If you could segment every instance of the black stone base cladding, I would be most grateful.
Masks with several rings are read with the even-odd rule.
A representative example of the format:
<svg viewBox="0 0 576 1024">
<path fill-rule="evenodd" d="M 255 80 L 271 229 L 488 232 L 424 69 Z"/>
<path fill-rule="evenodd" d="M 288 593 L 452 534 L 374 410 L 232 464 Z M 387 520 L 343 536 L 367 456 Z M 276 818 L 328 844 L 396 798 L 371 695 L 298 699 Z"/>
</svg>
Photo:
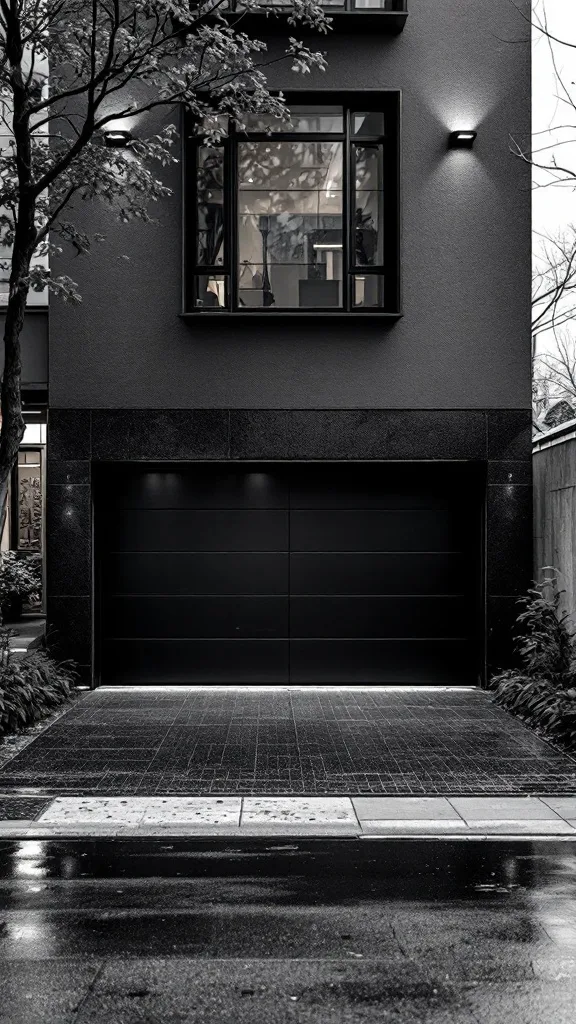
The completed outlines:
<svg viewBox="0 0 576 1024">
<path fill-rule="evenodd" d="M 515 600 L 528 587 L 532 571 L 531 410 L 213 410 L 50 409 L 49 420 L 47 515 L 47 570 L 48 620 L 52 645 L 58 655 L 75 658 L 87 682 L 91 677 L 93 639 L 91 463 L 101 461 L 125 462 L 148 461 L 418 461 L 439 460 L 474 461 L 487 466 L 486 537 L 486 596 L 488 663 L 491 669 L 510 661 L 510 628 L 517 612 Z"/>
</svg>

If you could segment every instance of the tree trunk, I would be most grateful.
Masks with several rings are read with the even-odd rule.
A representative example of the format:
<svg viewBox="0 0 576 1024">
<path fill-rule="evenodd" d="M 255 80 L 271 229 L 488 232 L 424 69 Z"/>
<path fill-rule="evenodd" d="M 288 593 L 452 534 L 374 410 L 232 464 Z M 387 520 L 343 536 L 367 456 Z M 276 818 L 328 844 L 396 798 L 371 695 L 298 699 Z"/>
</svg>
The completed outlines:
<svg viewBox="0 0 576 1024">
<path fill-rule="evenodd" d="M 35 226 L 36 196 L 32 187 L 32 146 L 29 110 L 31 76 L 24 69 L 25 46 L 23 40 L 23 9 L 18 0 L 10 0 L 9 4 L 2 2 L 5 36 L 5 51 L 10 73 L 10 82 L 12 90 L 12 125 L 18 181 L 18 207 L 16 217 L 4 335 L 4 367 L 0 396 L 0 537 L 6 520 L 8 487 L 12 469 L 17 460 L 19 447 L 24 434 L 21 397 L 21 354 L 20 339 L 23 326 L 29 287 L 30 262 L 35 248 L 37 232 Z"/>
<path fill-rule="evenodd" d="M 18 452 L 24 433 L 25 426 L 22 414 L 21 387 L 21 352 L 20 339 L 23 326 L 28 289 L 21 277 L 16 289 L 11 292 L 7 308 L 4 335 L 4 348 L 5 358 L 0 397 L 1 424 L 0 437 L 0 538 L 4 527 L 7 511 L 8 486 L 12 469 L 17 462 Z"/>
</svg>

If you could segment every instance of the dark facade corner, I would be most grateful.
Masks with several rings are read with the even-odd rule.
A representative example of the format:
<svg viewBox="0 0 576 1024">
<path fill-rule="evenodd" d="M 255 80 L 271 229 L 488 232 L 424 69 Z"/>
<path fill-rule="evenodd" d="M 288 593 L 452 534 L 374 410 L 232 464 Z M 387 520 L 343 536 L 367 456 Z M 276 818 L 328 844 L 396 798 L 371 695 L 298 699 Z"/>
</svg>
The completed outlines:
<svg viewBox="0 0 576 1024">
<path fill-rule="evenodd" d="M 526 168 L 508 152 L 508 135 L 529 131 L 530 76 L 528 43 L 503 48 L 494 41 L 525 24 L 512 4 L 445 1 L 430 5 L 391 3 L 369 13 L 343 4 L 325 44 L 329 69 L 295 94 L 290 76 L 275 70 L 272 85 L 290 95 L 291 127 L 271 137 L 259 120 L 210 147 L 183 129 L 183 169 L 171 173 L 172 199 L 160 204 L 157 225 L 106 225 L 107 243 L 73 268 L 83 297 L 82 308 L 53 304 L 50 323 L 47 525 L 48 622 L 57 653 L 74 658 L 92 683 L 313 683 L 484 684 L 489 669 L 508 664 L 516 600 L 531 580 L 530 196 Z M 346 32 L 354 19 L 384 25 L 387 17 L 405 32 Z M 450 132 L 476 132 L 472 148 L 448 148 Z M 108 215 L 94 205 L 82 211 L 89 231 Z"/>
<path fill-rule="evenodd" d="M 349 638 L 358 658 L 345 668 L 342 650 L 333 664 L 323 652 L 327 675 L 320 677 L 314 658 L 293 679 L 306 682 L 340 673 L 338 681 L 358 680 L 358 663 L 378 682 L 404 679 L 406 666 L 394 663 L 391 676 L 372 663 L 377 639 L 387 644 L 386 658 L 397 637 L 378 636 L 394 623 L 393 605 L 406 604 L 405 630 L 415 617 L 428 618 L 435 604 L 458 621 L 460 653 L 450 681 L 485 681 L 484 634 L 489 667 L 504 665 L 511 655 L 510 640 L 515 603 L 531 578 L 531 464 L 526 411 L 336 410 L 50 410 L 49 451 L 72 457 L 48 461 L 48 531 L 49 625 L 57 651 L 89 666 L 94 638 L 103 649 L 129 650 L 132 669 L 139 653 L 161 673 L 144 641 L 103 635 L 98 602 L 115 609 L 108 617 L 109 628 L 124 611 L 130 629 L 138 628 L 138 608 L 147 632 L 163 629 L 160 663 L 191 616 L 215 596 L 208 592 L 217 584 L 223 591 L 216 603 L 228 608 L 226 620 L 236 631 L 246 586 L 254 591 L 247 603 L 260 601 L 258 580 L 207 582 L 205 593 L 187 594 L 198 585 L 165 564 L 174 597 L 168 611 L 149 607 L 157 532 L 150 536 L 145 519 L 165 523 L 166 535 L 161 539 L 168 561 L 180 542 L 170 537 L 183 513 L 206 532 L 208 519 L 222 514 L 230 532 L 198 538 L 212 564 L 207 570 L 196 550 L 189 548 L 190 572 L 215 572 L 228 543 L 241 544 L 247 567 L 272 579 L 266 602 L 291 604 L 291 624 L 298 620 L 298 606 L 311 601 L 319 573 L 325 572 L 325 632 L 343 599 L 333 568 L 313 554 L 328 542 L 348 568 L 346 586 L 352 591 L 337 630 L 347 632 L 351 613 L 368 635 Z M 271 643 L 266 632 L 282 626 L 252 620 L 246 607 L 244 680 L 265 678 L 270 667 L 251 661 L 250 645 Z M 378 590 L 379 529 L 392 529 L 387 544 L 398 552 L 381 568 L 395 594 L 354 597 L 354 589 Z M 455 652 L 435 664 L 430 650 L 423 664 L 408 665 L 408 682 L 441 681 Z M 277 516 L 272 538 L 250 540 L 250 530 L 258 529 L 258 514 Z M 300 518 L 302 552 L 283 539 L 280 518 L 290 515 L 292 535 Z M 301 593 L 283 594 L 306 555 L 311 578 L 301 577 Z M 202 662 L 199 680 L 230 679 L 230 665 L 216 666 L 214 677 Z M 290 552 L 291 568 L 273 567 L 275 545 Z M 412 532 L 415 527 L 428 532 L 439 553 L 434 556 Z M 356 536 L 355 549 L 371 544 L 368 562 L 359 552 L 352 565 L 349 529 Z M 142 592 L 133 602 L 115 593 L 115 586 L 139 588 Z M 235 502 L 250 508 L 254 523 L 234 517 Z M 282 661 L 271 681 L 287 681 L 289 663 Z M 436 647 L 447 627 L 441 616 L 434 626 Z M 457 551 L 441 554 L 447 530 Z M 404 520 L 412 514 L 416 519 L 406 541 Z M 188 640 L 201 649 L 209 643 L 209 635 Z M 168 667 L 168 679 L 182 680 L 178 669 Z M 265 544 L 266 558 L 257 562 L 258 544 Z M 405 592 L 415 586 L 423 591 L 417 600 Z M 182 650 L 182 664 L 190 671 L 189 651 Z M 326 511 L 335 503 L 345 521 Z M 250 496 L 255 480 L 264 492 Z M 99 629 L 93 638 L 93 616 Z"/>
</svg>

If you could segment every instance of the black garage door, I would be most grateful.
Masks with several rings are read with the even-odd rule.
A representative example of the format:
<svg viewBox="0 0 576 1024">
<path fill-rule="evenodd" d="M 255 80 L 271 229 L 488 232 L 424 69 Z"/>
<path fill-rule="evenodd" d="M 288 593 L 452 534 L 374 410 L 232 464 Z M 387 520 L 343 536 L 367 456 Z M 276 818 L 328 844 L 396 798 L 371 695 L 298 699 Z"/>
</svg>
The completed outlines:
<svg viewBox="0 0 576 1024">
<path fill-rule="evenodd" d="M 96 520 L 100 680 L 104 683 L 303 683 L 470 684 L 479 681 L 479 648 L 481 537 L 481 492 L 472 466 L 407 464 L 275 466 L 119 466 L 103 468 L 97 491 Z"/>
</svg>

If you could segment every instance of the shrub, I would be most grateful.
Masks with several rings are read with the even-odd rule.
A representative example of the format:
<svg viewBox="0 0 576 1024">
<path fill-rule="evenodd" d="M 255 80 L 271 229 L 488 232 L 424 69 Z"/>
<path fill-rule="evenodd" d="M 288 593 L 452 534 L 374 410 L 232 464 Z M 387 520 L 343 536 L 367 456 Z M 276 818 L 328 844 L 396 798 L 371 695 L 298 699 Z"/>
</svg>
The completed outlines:
<svg viewBox="0 0 576 1024">
<path fill-rule="evenodd" d="M 41 584 L 37 568 L 28 564 L 28 559 L 18 557 L 14 551 L 6 551 L 0 557 L 0 613 L 2 620 L 10 614 L 10 609 L 15 601 L 21 604 L 22 600 L 39 591 Z"/>
<path fill-rule="evenodd" d="M 576 750 L 576 644 L 568 615 L 560 613 L 559 605 L 562 593 L 557 586 L 557 580 L 553 578 L 534 585 L 519 602 L 524 610 L 518 615 L 515 648 L 520 667 L 500 672 L 492 678 L 492 685 L 495 690 L 494 698 L 499 704 L 539 730 L 545 736 L 572 750 Z"/>
<path fill-rule="evenodd" d="M 39 721 L 71 697 L 75 688 L 77 676 L 72 663 L 58 663 L 42 650 L 29 651 L 18 659 L 10 653 L 9 646 L 11 631 L 2 630 L 0 637 L 0 735 L 17 732 Z"/>
</svg>

